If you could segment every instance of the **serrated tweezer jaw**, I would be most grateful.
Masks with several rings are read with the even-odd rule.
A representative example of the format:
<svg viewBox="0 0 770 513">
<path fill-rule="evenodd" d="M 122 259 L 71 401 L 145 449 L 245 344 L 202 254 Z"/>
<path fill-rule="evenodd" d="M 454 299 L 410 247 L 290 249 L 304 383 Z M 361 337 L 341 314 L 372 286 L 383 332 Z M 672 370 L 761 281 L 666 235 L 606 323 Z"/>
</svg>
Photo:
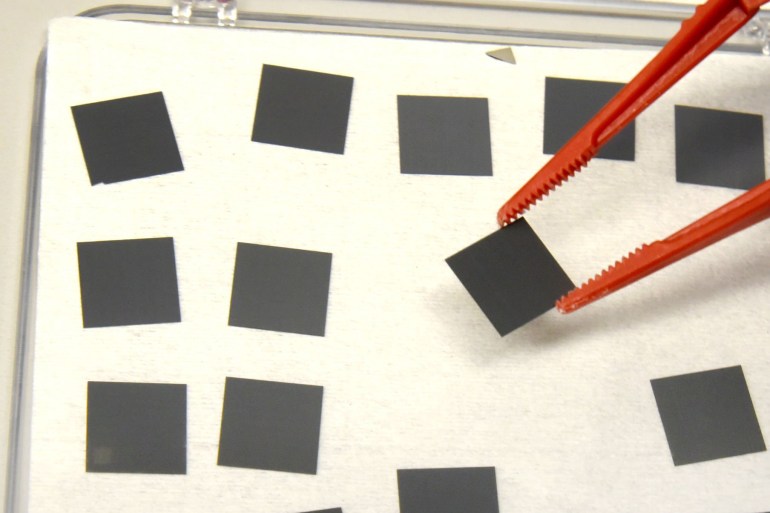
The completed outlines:
<svg viewBox="0 0 770 513">
<path fill-rule="evenodd" d="M 626 286 L 708 246 L 770 217 L 770 181 L 765 181 L 663 240 L 643 245 L 581 286 L 569 292 L 555 303 L 557 308 L 561 313 L 568 313 L 576 310 Z"/>
<path fill-rule="evenodd" d="M 679 31 L 643 69 L 625 86 L 515 194 L 498 210 L 497 219 L 499 226 L 510 224 L 563 183 L 580 171 L 600 149 L 638 115 L 752 18 L 768 0 L 710 0 L 696 8 L 694 15 L 683 23 Z M 713 233 L 707 233 L 717 225 L 712 213 L 669 238 L 641 247 L 579 288 L 572 291 L 557 302 L 557 308 L 563 312 L 572 311 L 631 283 L 746 226 L 737 228 L 722 226 Z M 751 200 L 753 212 L 744 212 L 744 218 L 731 221 L 739 225 L 767 207 L 761 200 Z M 699 246 L 700 241 L 690 235 L 699 235 L 710 242 Z M 757 189 L 768 188 L 764 183 L 741 197 L 754 194 Z M 728 208 L 732 201 L 716 212 Z M 761 197 L 768 201 L 761 191 Z"/>
<path fill-rule="evenodd" d="M 611 139 L 667 90 L 744 25 L 758 12 L 760 6 L 770 0 L 711 0 L 696 8 L 694 15 L 683 23 L 679 31 L 643 69 L 622 89 L 513 196 L 498 211 L 497 219 L 500 226 L 505 226 L 519 217 L 528 209 L 577 172 Z"/>
</svg>

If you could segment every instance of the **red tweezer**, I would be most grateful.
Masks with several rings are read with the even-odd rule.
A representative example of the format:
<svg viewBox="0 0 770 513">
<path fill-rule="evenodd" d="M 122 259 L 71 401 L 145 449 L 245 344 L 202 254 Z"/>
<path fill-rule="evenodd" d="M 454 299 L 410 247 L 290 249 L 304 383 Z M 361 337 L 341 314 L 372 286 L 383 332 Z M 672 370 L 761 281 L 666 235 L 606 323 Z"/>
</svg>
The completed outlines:
<svg viewBox="0 0 770 513">
<path fill-rule="evenodd" d="M 697 8 L 693 17 L 683 22 L 681 29 L 645 67 L 642 71 L 613 98 L 528 181 L 498 212 L 498 222 L 502 227 L 511 222 L 578 171 L 596 154 L 601 147 L 681 78 L 752 18 L 763 4 L 770 0 L 710 0 Z M 747 227 L 770 217 L 770 181 L 766 181 L 665 239 L 641 247 L 583 285 L 571 291 L 555 303 L 559 311 L 567 313 L 582 307 Z"/>
</svg>

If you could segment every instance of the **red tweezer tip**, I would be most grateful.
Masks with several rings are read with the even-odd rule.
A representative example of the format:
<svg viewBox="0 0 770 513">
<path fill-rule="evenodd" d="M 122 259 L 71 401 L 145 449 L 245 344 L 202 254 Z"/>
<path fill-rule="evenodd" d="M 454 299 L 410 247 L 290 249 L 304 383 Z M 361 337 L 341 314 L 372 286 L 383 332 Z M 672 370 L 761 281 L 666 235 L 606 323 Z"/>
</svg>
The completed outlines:
<svg viewBox="0 0 770 513">
<path fill-rule="evenodd" d="M 568 313 L 578 309 L 710 245 L 720 240 L 770 217 L 770 181 L 765 181 L 663 240 L 642 246 L 580 287 L 574 289 L 557 301 L 556 308 L 563 313 Z"/>
<path fill-rule="evenodd" d="M 694 15 L 683 23 L 681 29 L 657 55 L 571 139 L 515 194 L 498 210 L 497 219 L 500 226 L 509 224 L 586 165 L 599 149 L 681 78 L 752 18 L 763 4 L 770 0 L 710 0 L 696 8 Z M 573 311 L 629 284 L 750 225 L 770 216 L 770 182 L 765 182 L 713 212 L 664 240 L 645 245 L 557 301 L 557 308 L 564 313 Z"/>
<path fill-rule="evenodd" d="M 759 9 L 767 0 L 711 0 L 696 8 L 694 15 L 683 23 L 681 28 L 668 44 L 613 98 L 536 174 L 513 196 L 508 200 L 498 212 L 497 219 L 500 226 L 504 226 L 519 217 L 529 208 L 582 168 L 598 152 L 600 148 L 681 78 L 754 16 Z"/>
<path fill-rule="evenodd" d="M 595 276 L 579 287 L 572 290 L 556 301 L 556 308 L 562 313 L 570 313 L 640 278 L 646 269 L 654 260 L 643 252 L 650 246 L 643 244 L 642 246 Z"/>
</svg>

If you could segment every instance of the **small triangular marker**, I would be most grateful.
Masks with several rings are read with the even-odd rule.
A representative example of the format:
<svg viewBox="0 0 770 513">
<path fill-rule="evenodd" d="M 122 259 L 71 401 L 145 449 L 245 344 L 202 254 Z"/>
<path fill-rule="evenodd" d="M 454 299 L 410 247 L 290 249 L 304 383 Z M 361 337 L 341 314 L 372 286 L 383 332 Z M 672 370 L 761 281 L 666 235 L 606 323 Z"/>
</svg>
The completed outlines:
<svg viewBox="0 0 770 513">
<path fill-rule="evenodd" d="M 485 54 L 495 59 L 512 64 L 516 65 L 516 60 L 513 51 L 511 47 L 507 47 L 499 49 L 490 51 Z"/>
</svg>

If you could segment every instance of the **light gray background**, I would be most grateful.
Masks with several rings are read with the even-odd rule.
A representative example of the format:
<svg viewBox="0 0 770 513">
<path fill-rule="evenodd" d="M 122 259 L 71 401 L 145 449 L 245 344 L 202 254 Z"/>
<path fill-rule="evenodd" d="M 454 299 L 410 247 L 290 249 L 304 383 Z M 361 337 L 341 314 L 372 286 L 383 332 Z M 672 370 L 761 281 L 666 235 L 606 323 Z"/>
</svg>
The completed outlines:
<svg viewBox="0 0 770 513">
<path fill-rule="evenodd" d="M 11 398 L 13 362 L 24 224 L 24 213 L 27 178 L 27 166 L 34 84 L 35 63 L 45 41 L 45 32 L 48 21 L 56 17 L 72 15 L 87 9 L 111 2 L 93 0 L 19 0 L 4 3 L 0 26 L 0 87 L 3 93 L 0 97 L 0 190 L 0 211 L 3 221 L 0 225 L 0 318 L 0 461 L 5 462 L 7 453 L 7 439 Z M 324 2 L 317 0 L 294 0 L 290 5 L 299 12 L 306 10 L 317 10 L 323 2 L 324 7 L 349 3 L 344 1 Z M 251 2 L 263 9 L 288 4 L 279 0 L 269 1 Z M 164 0 L 132 0 L 136 4 L 164 4 Z M 5 482 L 6 466 L 0 465 L 0 484 Z M 241 5 L 248 8 L 250 3 L 241 0 Z M 685 3 L 697 3 L 693 0 L 679 0 Z M 5 487 L 0 487 L 1 494 Z"/>
</svg>

